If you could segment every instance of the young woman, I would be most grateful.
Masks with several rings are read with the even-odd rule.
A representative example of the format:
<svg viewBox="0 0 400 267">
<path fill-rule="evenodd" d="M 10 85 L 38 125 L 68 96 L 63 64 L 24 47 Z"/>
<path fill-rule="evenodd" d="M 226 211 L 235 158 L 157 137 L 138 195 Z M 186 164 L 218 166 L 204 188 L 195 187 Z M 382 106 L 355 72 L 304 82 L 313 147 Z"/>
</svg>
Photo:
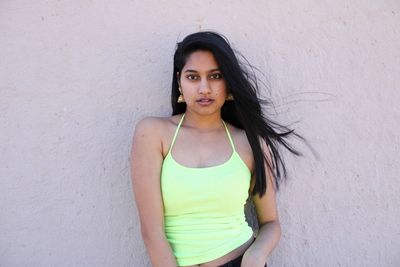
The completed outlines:
<svg viewBox="0 0 400 267">
<path fill-rule="evenodd" d="M 290 134 L 299 135 L 265 117 L 260 104 L 268 102 L 259 98 L 256 77 L 240 63 L 226 38 L 214 32 L 200 32 L 189 35 L 177 45 L 174 57 L 174 68 L 172 80 L 172 116 L 167 118 L 149 117 L 142 119 L 136 126 L 133 140 L 131 158 L 132 184 L 140 219 L 142 236 L 153 266 L 157 267 L 182 266 L 200 266 L 204 267 L 223 266 L 261 267 L 266 265 L 268 257 L 280 239 L 281 231 L 276 204 L 275 194 L 281 179 L 280 169 L 286 170 L 277 146 L 281 144 L 295 155 L 302 155 L 289 146 L 285 140 Z M 255 206 L 259 228 L 255 234 L 245 220 L 244 206 L 249 193 Z M 277 127 L 288 131 L 280 133 L 276 132 Z"/>
</svg>

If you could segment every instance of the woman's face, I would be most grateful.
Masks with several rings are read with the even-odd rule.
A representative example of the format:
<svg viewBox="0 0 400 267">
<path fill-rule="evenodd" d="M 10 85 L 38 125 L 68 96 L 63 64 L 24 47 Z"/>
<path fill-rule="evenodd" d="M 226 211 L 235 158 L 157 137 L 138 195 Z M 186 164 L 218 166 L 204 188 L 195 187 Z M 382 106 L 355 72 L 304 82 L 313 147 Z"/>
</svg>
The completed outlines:
<svg viewBox="0 0 400 267">
<path fill-rule="evenodd" d="M 226 84 L 218 65 L 212 53 L 208 51 L 199 50 L 191 53 L 188 57 L 185 65 L 182 70 L 179 81 L 181 86 L 183 96 L 188 109 L 196 113 L 207 115 L 219 112 L 225 101 L 227 95 Z"/>
</svg>

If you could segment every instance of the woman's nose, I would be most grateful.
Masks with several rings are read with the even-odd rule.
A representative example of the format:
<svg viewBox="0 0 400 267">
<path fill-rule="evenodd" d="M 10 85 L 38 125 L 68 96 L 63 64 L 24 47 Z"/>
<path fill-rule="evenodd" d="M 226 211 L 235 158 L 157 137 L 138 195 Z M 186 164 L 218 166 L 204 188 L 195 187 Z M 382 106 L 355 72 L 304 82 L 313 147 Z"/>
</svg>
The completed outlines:
<svg viewBox="0 0 400 267">
<path fill-rule="evenodd" d="M 209 83 L 207 79 L 202 79 L 199 86 L 199 92 L 203 94 L 208 93 L 212 90 L 211 89 Z"/>
</svg>

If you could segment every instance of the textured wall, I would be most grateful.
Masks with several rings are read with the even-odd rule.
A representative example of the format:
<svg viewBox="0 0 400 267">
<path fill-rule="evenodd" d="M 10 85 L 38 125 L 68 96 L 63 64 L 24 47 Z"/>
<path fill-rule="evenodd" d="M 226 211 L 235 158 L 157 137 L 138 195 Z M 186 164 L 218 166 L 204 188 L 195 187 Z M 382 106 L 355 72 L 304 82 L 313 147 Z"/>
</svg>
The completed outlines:
<svg viewBox="0 0 400 267">
<path fill-rule="evenodd" d="M 307 147 L 294 140 L 306 157 L 286 156 L 290 179 L 277 196 L 284 236 L 269 261 L 269 266 L 400 266 L 400 220 L 399 167 L 400 77 L 400 5 L 398 1 L 314 1 L 308 0 L 272 1 L 44 1 L 2 0 L 0 7 L 0 266 L 151 266 L 140 236 L 138 216 L 131 191 L 129 167 L 129 153 L 134 126 L 139 119 L 147 115 L 166 116 L 170 114 L 169 89 L 172 72 L 172 56 L 175 42 L 187 34 L 200 29 L 214 29 L 225 34 L 239 50 L 266 75 L 270 90 L 264 94 L 272 98 L 276 106 L 268 111 L 282 122 L 290 124 L 308 139 L 320 156 L 316 159 Z"/>
</svg>

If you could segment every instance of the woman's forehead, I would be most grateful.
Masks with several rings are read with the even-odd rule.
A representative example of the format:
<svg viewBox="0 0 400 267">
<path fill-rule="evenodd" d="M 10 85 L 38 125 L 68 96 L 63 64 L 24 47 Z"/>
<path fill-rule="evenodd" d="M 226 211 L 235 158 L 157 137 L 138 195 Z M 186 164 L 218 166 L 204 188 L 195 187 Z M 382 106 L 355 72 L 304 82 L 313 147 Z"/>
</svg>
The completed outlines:
<svg viewBox="0 0 400 267">
<path fill-rule="evenodd" d="M 218 64 L 213 54 L 209 51 L 198 50 L 193 52 L 189 55 L 188 55 L 185 66 L 184 65 L 183 70 L 187 70 L 188 69 L 198 71 L 209 71 L 218 69 Z"/>
</svg>

